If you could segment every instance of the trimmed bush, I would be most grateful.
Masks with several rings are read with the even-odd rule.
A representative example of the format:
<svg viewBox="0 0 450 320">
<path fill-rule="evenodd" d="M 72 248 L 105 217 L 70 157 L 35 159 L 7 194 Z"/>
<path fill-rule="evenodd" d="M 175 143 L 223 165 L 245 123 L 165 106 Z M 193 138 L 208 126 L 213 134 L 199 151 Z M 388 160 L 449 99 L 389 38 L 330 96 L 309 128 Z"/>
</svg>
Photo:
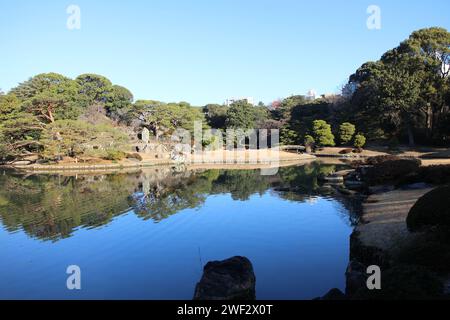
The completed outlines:
<svg viewBox="0 0 450 320">
<path fill-rule="evenodd" d="M 122 160 L 127 157 L 126 153 L 118 150 L 107 150 L 106 152 L 106 156 L 103 158 L 106 160 L 110 160 L 115 161 Z"/>
<path fill-rule="evenodd" d="M 350 123 L 346 122 L 340 125 L 339 132 L 339 136 L 340 142 L 342 145 L 346 145 L 347 144 L 352 140 L 354 135 L 356 131 L 356 126 Z"/>
<path fill-rule="evenodd" d="M 441 226 L 450 227 L 450 186 L 443 186 L 435 189 L 426 194 L 417 201 L 411 209 L 407 218 L 407 226 L 410 231 L 419 231 L 425 228 L 435 226 Z"/>
<path fill-rule="evenodd" d="M 363 181 L 364 181 L 369 185 L 374 185 L 388 183 L 397 182 L 406 177 L 417 173 L 421 165 L 421 161 L 413 158 L 402 158 L 387 156 L 383 156 L 381 157 L 369 158 L 366 163 L 372 166 L 370 167 L 359 167 L 357 170 Z"/>
<path fill-rule="evenodd" d="M 308 154 L 312 152 L 314 148 L 315 142 L 314 138 L 310 135 L 306 135 L 304 139 L 304 144 L 306 149 L 306 153 L 308 153 Z"/>
<path fill-rule="evenodd" d="M 364 135 L 360 134 L 358 134 L 355 136 L 354 143 L 354 147 L 359 149 L 363 148 L 366 143 L 366 139 Z"/>
<path fill-rule="evenodd" d="M 366 164 L 369 165 L 377 165 L 387 161 L 394 161 L 402 159 L 402 158 L 399 157 L 394 155 L 380 155 L 382 156 L 377 156 L 371 157 L 366 160 Z"/>
<path fill-rule="evenodd" d="M 333 134 L 332 133 L 331 127 L 326 121 L 322 120 L 315 120 L 313 123 L 313 131 L 314 139 L 318 146 L 324 147 L 325 146 L 335 146 L 334 138 L 335 138 Z"/>
<path fill-rule="evenodd" d="M 421 181 L 434 184 L 446 184 L 450 183 L 450 165 L 433 165 L 435 166 L 431 166 L 421 167 L 418 174 L 418 180 Z"/>
<path fill-rule="evenodd" d="M 305 146 L 312 146 L 316 143 L 315 142 L 314 138 L 310 135 L 306 135 L 304 141 Z"/>
</svg>

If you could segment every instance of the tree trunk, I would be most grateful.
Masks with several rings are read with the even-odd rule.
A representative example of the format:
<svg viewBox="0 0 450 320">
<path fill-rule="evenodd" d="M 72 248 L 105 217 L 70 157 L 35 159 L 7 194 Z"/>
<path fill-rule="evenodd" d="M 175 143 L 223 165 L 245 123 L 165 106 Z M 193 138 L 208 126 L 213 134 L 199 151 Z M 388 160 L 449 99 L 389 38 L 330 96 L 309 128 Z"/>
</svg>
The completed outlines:
<svg viewBox="0 0 450 320">
<path fill-rule="evenodd" d="M 413 131 L 411 127 L 409 125 L 407 128 L 408 133 L 409 145 L 410 147 L 414 147 L 415 145 L 415 143 Z"/>
<path fill-rule="evenodd" d="M 427 106 L 426 115 L 426 121 L 427 135 L 427 139 L 429 139 L 432 137 L 433 129 L 433 111 L 431 106 Z"/>
</svg>

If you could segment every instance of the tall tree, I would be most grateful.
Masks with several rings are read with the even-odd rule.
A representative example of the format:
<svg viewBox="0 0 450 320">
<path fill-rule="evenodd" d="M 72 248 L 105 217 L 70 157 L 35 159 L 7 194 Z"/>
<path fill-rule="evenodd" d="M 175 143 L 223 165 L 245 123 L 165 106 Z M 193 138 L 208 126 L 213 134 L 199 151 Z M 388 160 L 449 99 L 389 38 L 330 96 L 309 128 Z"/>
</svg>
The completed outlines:
<svg viewBox="0 0 450 320">
<path fill-rule="evenodd" d="M 86 106 L 90 106 L 94 105 L 98 107 L 99 111 L 107 106 L 108 102 L 110 103 L 113 98 L 113 94 L 114 90 L 113 86 L 110 80 L 103 76 L 98 75 L 94 74 L 84 74 L 77 77 L 76 81 L 80 87 L 80 92 L 83 102 Z"/>
<path fill-rule="evenodd" d="M 78 94 L 79 90 L 79 85 L 74 81 L 57 73 L 50 73 L 46 74 L 40 74 L 19 85 L 10 91 L 16 95 L 23 104 L 24 110 L 34 115 L 44 123 L 52 123 L 58 119 L 75 119 L 81 112 L 81 107 L 79 102 L 80 98 Z"/>
<path fill-rule="evenodd" d="M 208 104 L 203 108 L 203 112 L 204 112 L 208 123 L 212 128 L 217 129 L 224 129 L 226 124 L 227 115 L 228 107 L 224 105 L 214 104 Z"/>
</svg>

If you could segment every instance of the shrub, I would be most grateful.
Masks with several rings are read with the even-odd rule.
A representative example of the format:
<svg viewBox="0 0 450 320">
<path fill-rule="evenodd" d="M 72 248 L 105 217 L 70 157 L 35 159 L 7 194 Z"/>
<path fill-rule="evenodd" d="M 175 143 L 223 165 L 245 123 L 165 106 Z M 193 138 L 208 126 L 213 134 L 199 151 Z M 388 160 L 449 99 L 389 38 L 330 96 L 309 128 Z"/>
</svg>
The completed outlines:
<svg viewBox="0 0 450 320">
<path fill-rule="evenodd" d="M 384 156 L 369 158 L 366 162 L 372 167 L 359 167 L 357 170 L 363 181 L 370 185 L 382 184 L 388 182 L 397 182 L 401 179 L 405 179 L 405 177 L 416 174 L 420 168 L 421 162 L 420 160 L 412 158 L 401 158 L 389 156 Z"/>
<path fill-rule="evenodd" d="M 431 166 L 421 167 L 419 171 L 418 177 L 418 181 L 420 181 L 435 184 L 445 184 L 450 183 L 450 165 L 433 165 L 435 166 Z"/>
<path fill-rule="evenodd" d="M 355 136 L 354 143 L 355 148 L 359 148 L 357 149 L 363 148 L 366 143 L 366 139 L 364 135 L 360 134 L 358 134 Z"/>
<path fill-rule="evenodd" d="M 377 165 L 387 161 L 396 161 L 401 159 L 403 159 L 399 157 L 394 155 L 380 155 L 382 156 L 377 156 L 371 157 L 367 159 L 366 164 L 371 165 Z"/>
<path fill-rule="evenodd" d="M 427 227 L 436 226 L 445 226 L 450 227 L 450 186 L 443 186 L 435 189 L 426 194 L 417 201 L 411 209 L 407 218 L 407 226 L 410 231 L 418 231 Z"/>
<path fill-rule="evenodd" d="M 283 127 L 281 130 L 281 135 L 280 139 L 281 143 L 285 145 L 289 145 L 296 144 L 298 141 L 299 137 L 297 132 L 286 127 Z"/>
<path fill-rule="evenodd" d="M 322 120 L 315 120 L 313 123 L 313 136 L 316 143 L 320 146 L 335 146 L 334 138 L 335 138 L 333 134 L 332 135 L 331 127 L 326 121 Z"/>
<path fill-rule="evenodd" d="M 339 131 L 339 135 L 340 143 L 343 145 L 347 144 L 352 140 L 356 130 L 356 126 L 350 123 L 346 122 L 340 125 Z"/>
<path fill-rule="evenodd" d="M 314 138 L 310 135 L 306 135 L 304 141 L 305 146 L 312 146 L 316 143 L 315 142 Z"/>
<path fill-rule="evenodd" d="M 127 156 L 125 152 L 117 150 L 107 150 L 106 152 L 106 156 L 104 156 L 105 161 L 106 160 L 110 160 L 114 161 L 123 160 Z"/>
</svg>

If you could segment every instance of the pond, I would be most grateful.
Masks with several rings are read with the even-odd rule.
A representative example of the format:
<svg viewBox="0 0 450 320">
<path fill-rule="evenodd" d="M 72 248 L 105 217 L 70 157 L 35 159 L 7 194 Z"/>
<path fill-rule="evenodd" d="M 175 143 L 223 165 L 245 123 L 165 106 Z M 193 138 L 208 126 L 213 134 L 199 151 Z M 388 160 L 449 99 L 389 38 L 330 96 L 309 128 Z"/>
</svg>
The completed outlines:
<svg viewBox="0 0 450 320">
<path fill-rule="evenodd" d="M 274 176 L 263 176 L 259 170 L 188 170 L 181 168 L 165 168 L 147 169 L 129 173 L 76 175 L 39 175 L 25 176 L 11 172 L 3 172 L 0 179 L 0 299 L 192 299 L 196 283 L 200 280 L 203 267 L 208 261 L 222 260 L 235 256 L 245 256 L 252 262 L 257 280 L 256 291 L 257 299 L 311 299 L 324 294 L 331 288 L 345 289 L 345 271 L 349 257 L 349 239 L 356 215 L 353 205 L 330 186 L 319 183 L 319 175 L 339 169 L 336 165 L 312 164 L 280 168 Z M 81 290 L 68 290 L 66 268 L 75 264 L 81 268 Z"/>
</svg>

